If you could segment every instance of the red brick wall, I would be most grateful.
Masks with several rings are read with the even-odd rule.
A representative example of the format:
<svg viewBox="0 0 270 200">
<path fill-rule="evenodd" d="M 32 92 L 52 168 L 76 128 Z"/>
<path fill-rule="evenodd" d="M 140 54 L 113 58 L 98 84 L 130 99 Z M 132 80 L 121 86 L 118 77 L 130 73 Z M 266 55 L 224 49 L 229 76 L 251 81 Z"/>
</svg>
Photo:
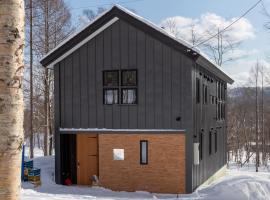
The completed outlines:
<svg viewBox="0 0 270 200">
<path fill-rule="evenodd" d="M 124 134 L 99 134 L 99 168 L 100 182 L 101 186 L 118 191 L 146 191 L 160 193 L 185 193 L 185 134 L 128 134 Z M 140 165 L 140 140 L 148 140 L 148 165 Z M 121 161 L 117 160 L 113 160 L 113 149 L 124 149 L 125 159 Z"/>
</svg>

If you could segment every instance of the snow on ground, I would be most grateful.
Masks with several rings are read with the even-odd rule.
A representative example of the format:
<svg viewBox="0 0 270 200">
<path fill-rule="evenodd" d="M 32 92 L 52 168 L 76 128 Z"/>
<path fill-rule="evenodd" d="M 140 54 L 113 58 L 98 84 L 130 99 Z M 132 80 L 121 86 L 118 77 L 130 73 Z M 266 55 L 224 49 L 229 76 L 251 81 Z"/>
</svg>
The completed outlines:
<svg viewBox="0 0 270 200">
<path fill-rule="evenodd" d="M 254 166 L 250 165 L 240 168 L 235 164 L 230 165 L 230 169 L 227 171 L 227 175 L 221 178 L 209 186 L 203 186 L 198 188 L 194 193 L 176 196 L 171 194 L 154 194 L 146 192 L 115 192 L 104 188 L 96 187 L 69 186 L 57 185 L 54 182 L 54 156 L 49 156 L 47 157 L 38 157 L 34 159 L 34 166 L 41 168 L 41 175 L 42 185 L 35 188 L 32 184 L 25 182 L 22 184 L 21 195 L 21 200 L 101 200 L 125 200 L 129 199 L 136 200 L 141 200 L 145 199 L 149 200 L 154 199 L 159 199 L 172 200 L 176 199 L 191 200 L 199 200 L 203 199 L 212 200 L 245 200 L 249 199 L 254 200 L 270 200 L 270 173 L 267 167 L 260 168 L 259 173 L 254 172 Z"/>
</svg>

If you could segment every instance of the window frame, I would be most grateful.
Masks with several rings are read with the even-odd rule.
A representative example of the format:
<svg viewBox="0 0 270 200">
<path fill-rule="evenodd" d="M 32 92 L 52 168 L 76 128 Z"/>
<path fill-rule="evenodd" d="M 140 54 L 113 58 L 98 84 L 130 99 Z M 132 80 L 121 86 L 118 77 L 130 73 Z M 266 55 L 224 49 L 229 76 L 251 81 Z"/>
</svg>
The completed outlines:
<svg viewBox="0 0 270 200">
<path fill-rule="evenodd" d="M 209 155 L 213 154 L 212 153 L 212 131 L 209 131 Z"/>
<path fill-rule="evenodd" d="M 196 103 L 199 104 L 201 99 L 201 83 L 200 78 L 197 77 L 196 80 Z"/>
<path fill-rule="evenodd" d="M 217 129 L 214 134 L 215 138 L 215 153 L 217 153 L 218 144 L 217 146 L 218 139 L 217 131 Z"/>
<path fill-rule="evenodd" d="M 200 135 L 200 144 L 199 148 L 200 147 L 199 149 L 200 153 L 199 151 L 200 160 L 203 160 L 203 133 L 201 130 Z"/>
<path fill-rule="evenodd" d="M 138 95 L 137 88 L 123 88 L 122 86 L 120 93 L 121 91 L 121 96 L 120 94 L 121 98 L 121 105 L 137 105 L 138 98 L 137 95 Z M 124 103 L 123 100 L 123 90 L 135 90 L 136 98 L 134 103 Z"/>
<path fill-rule="evenodd" d="M 208 104 L 208 86 L 205 84 L 203 84 L 203 104 Z"/>
<path fill-rule="evenodd" d="M 103 82 L 102 80 L 103 84 L 103 88 L 106 87 L 106 88 L 110 88 L 119 87 L 120 78 L 119 74 L 119 70 L 104 70 L 103 73 Z M 118 84 L 117 86 L 111 86 L 105 85 L 105 74 L 108 72 L 117 72 L 117 76 Z"/>
<path fill-rule="evenodd" d="M 102 79 L 103 87 L 103 105 L 137 105 L 138 103 L 138 70 L 136 69 L 117 69 L 113 70 L 103 70 L 103 81 Z M 123 86 L 122 81 L 122 76 L 124 71 L 135 71 L 136 75 L 136 85 L 128 86 Z M 122 89 L 123 90 L 125 89 L 135 89 L 136 96 L 135 103 L 123 103 Z M 118 85 L 116 86 L 109 86 L 105 85 L 105 76 L 106 72 L 117 72 Z M 107 104 L 105 104 L 105 91 L 108 90 L 118 90 L 117 95 L 117 103 Z"/>
<path fill-rule="evenodd" d="M 106 105 L 110 105 L 119 104 L 119 89 L 117 88 L 103 88 L 103 104 Z M 112 104 L 105 103 L 105 91 L 107 91 L 108 90 L 117 90 L 117 103 L 110 103 Z"/>
<path fill-rule="evenodd" d="M 148 165 L 148 140 L 140 140 L 140 164 L 143 165 Z M 146 143 L 146 152 L 145 150 L 146 154 L 146 159 L 145 160 L 147 161 L 143 162 L 143 161 L 142 157 L 143 159 L 142 151 L 143 143 Z"/>
<path fill-rule="evenodd" d="M 120 72 L 120 86 L 123 87 L 137 87 L 138 85 L 138 76 L 137 69 L 122 69 L 124 70 L 119 70 Z M 136 84 L 134 85 L 123 85 L 123 74 L 124 72 L 128 72 L 129 71 L 135 71 L 136 75 L 135 78 L 136 76 Z"/>
</svg>

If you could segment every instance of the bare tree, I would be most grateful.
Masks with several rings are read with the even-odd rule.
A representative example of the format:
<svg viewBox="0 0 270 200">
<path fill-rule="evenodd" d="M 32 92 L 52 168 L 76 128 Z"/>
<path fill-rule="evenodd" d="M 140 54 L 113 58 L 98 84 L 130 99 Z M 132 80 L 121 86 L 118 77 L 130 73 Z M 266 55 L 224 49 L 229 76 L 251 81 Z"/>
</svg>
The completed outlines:
<svg viewBox="0 0 270 200">
<path fill-rule="evenodd" d="M 168 18 L 162 23 L 162 27 L 172 34 L 177 38 L 182 37 L 193 45 L 193 47 L 200 47 L 204 49 L 207 54 L 217 65 L 222 66 L 224 63 L 232 61 L 241 57 L 237 57 L 232 53 L 240 46 L 241 42 L 233 39 L 230 34 L 227 34 L 227 31 L 220 31 L 221 27 L 212 27 L 211 30 L 207 30 L 202 33 L 196 30 L 196 25 L 191 23 L 188 27 L 190 30 L 190 34 L 183 34 L 183 31 L 186 31 L 186 28 L 178 28 L 175 18 Z M 210 37 L 214 37 L 210 40 L 205 40 Z"/>
<path fill-rule="evenodd" d="M 53 77 L 53 71 L 48 69 L 44 69 L 39 63 L 40 58 L 46 54 L 58 44 L 69 36 L 74 30 L 74 29 L 71 23 L 71 15 L 69 10 L 64 1 L 65 0 L 42 0 L 40 1 L 33 1 L 32 7 L 32 18 L 31 15 L 31 10 L 28 6 L 27 13 L 27 26 L 28 24 L 27 44 L 32 45 L 33 53 L 30 52 L 30 58 L 33 54 L 32 65 L 33 92 L 33 96 L 30 99 L 30 107 L 33 106 L 33 118 L 35 122 L 33 125 L 33 129 L 35 133 L 43 133 L 43 145 L 44 155 L 52 155 L 53 131 L 53 112 L 51 104 L 53 97 L 53 83 L 52 85 Z M 30 28 L 31 20 L 33 25 L 31 30 Z M 31 58 L 30 60 L 30 69 L 31 67 Z M 27 0 L 28 5 L 30 0 Z M 31 41 L 31 34 L 33 34 Z M 30 88 L 30 94 L 31 92 L 31 86 Z M 29 84 L 31 85 L 31 80 Z"/>
</svg>

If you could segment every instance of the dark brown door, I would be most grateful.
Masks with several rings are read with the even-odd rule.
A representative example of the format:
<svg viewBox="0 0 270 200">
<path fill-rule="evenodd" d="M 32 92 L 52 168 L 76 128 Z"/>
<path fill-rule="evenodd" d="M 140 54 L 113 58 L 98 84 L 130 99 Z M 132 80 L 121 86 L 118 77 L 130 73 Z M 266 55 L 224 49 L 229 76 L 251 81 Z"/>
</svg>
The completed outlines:
<svg viewBox="0 0 270 200">
<path fill-rule="evenodd" d="M 98 142 L 97 135 L 95 134 L 77 134 L 77 184 L 80 185 L 92 185 L 92 181 L 91 178 L 94 174 L 98 176 Z"/>
</svg>

